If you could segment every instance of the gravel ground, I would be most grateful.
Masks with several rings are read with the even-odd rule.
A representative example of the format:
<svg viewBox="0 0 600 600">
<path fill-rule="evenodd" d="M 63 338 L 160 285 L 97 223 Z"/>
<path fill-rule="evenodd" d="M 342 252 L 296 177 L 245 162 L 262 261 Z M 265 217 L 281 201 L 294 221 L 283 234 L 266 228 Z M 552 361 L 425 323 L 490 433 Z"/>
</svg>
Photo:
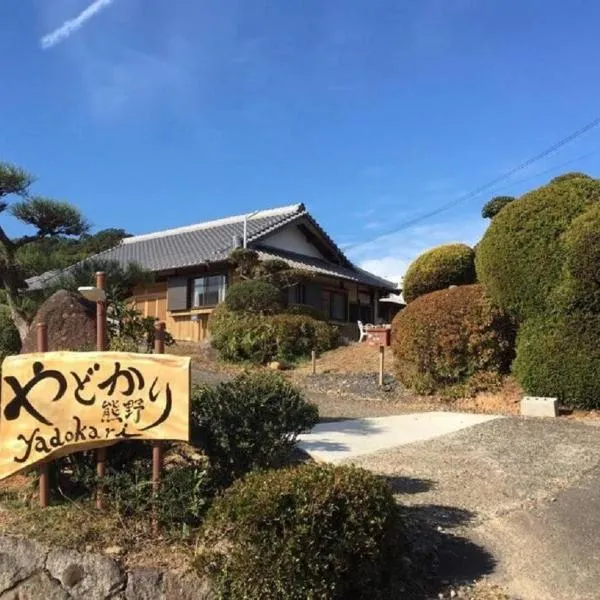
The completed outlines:
<svg viewBox="0 0 600 600">
<path fill-rule="evenodd" d="M 600 581 L 600 562 L 596 536 L 589 533 L 597 530 L 596 515 L 600 510 L 600 489 L 599 462 L 600 430 L 597 426 L 569 421 L 507 418 L 480 425 L 433 440 L 413 444 L 355 459 L 351 462 L 387 477 L 409 519 L 417 518 L 430 525 L 424 537 L 434 538 L 436 531 L 442 535 L 439 574 L 457 585 L 489 576 L 509 588 L 514 597 L 526 600 L 563 600 L 597 598 L 594 581 Z M 583 498 L 590 504 L 582 512 Z"/>
</svg>

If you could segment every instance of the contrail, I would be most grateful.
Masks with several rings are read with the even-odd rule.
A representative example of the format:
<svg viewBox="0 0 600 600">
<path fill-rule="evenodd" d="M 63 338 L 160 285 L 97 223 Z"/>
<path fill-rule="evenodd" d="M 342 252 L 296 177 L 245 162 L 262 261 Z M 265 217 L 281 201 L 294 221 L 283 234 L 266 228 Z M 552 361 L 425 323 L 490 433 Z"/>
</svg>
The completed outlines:
<svg viewBox="0 0 600 600">
<path fill-rule="evenodd" d="M 103 9 L 113 3 L 113 0 L 96 0 L 74 18 L 66 21 L 58 28 L 46 35 L 42 37 L 40 42 L 42 49 L 48 49 L 52 47 L 70 36 L 82 27 L 86 22 Z"/>
</svg>

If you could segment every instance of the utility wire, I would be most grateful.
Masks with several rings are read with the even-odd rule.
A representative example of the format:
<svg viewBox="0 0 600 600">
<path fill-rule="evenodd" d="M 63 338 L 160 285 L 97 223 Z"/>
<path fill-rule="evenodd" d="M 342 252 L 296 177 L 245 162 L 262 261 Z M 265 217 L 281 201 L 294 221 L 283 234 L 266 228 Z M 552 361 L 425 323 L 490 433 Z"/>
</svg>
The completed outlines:
<svg viewBox="0 0 600 600">
<path fill-rule="evenodd" d="M 554 153 L 562 147 L 580 137 L 600 124 L 600 117 L 598 117 L 547 148 L 538 154 L 521 163 L 503 174 L 465 194 L 430 211 L 403 223 L 386 233 L 380 234 L 367 240 L 353 244 L 344 248 L 345 252 L 367 244 L 396 233 L 408 228 L 426 219 L 430 218 L 448 210 L 461 203 L 471 199 L 477 196 L 509 178 L 516 173 L 526 168 L 532 164 Z"/>
</svg>

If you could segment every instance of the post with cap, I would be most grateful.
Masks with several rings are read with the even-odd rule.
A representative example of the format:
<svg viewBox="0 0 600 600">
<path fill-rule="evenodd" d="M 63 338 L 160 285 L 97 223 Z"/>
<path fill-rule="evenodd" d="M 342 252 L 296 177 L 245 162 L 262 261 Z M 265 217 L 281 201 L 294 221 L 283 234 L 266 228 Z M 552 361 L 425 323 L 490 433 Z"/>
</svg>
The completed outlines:
<svg viewBox="0 0 600 600">
<path fill-rule="evenodd" d="M 158 489 L 162 468 L 162 446 L 159 440 L 152 442 L 152 483 L 155 493 Z M 165 322 L 157 322 L 155 326 L 154 354 L 164 354 L 165 350 Z"/>
<path fill-rule="evenodd" d="M 96 315 L 97 351 L 101 352 L 106 350 L 107 343 L 106 320 L 106 303 L 104 294 L 100 294 L 99 298 L 96 302 Z M 106 473 L 107 453 L 107 448 L 99 448 L 96 452 L 96 457 L 97 463 L 96 468 L 98 479 L 104 478 Z M 104 272 L 96 272 L 96 290 L 105 291 L 106 285 L 106 276 Z M 99 510 L 103 508 L 103 501 L 102 486 L 99 485 L 96 496 L 96 506 Z"/>
<path fill-rule="evenodd" d="M 41 508 L 46 508 L 49 503 L 49 462 L 42 462 L 39 467 L 39 504 Z M 37 352 L 48 352 L 48 332 L 46 323 L 38 323 L 36 332 L 37 336 Z"/>
</svg>

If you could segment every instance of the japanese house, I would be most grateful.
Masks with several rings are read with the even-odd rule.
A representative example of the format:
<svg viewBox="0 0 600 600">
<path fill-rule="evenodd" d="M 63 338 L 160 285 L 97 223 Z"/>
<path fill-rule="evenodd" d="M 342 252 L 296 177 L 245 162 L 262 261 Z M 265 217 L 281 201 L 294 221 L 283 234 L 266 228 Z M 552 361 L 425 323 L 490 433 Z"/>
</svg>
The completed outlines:
<svg viewBox="0 0 600 600">
<path fill-rule="evenodd" d="M 349 260 L 301 203 L 196 224 L 127 238 L 114 248 L 98 254 L 94 258 L 117 261 L 122 264 L 135 263 L 155 274 L 155 283 L 134 290 L 133 300 L 138 310 L 146 316 L 153 316 L 163 321 L 175 339 L 182 341 L 202 341 L 209 335 L 208 316 L 225 297 L 228 287 L 236 278 L 227 258 L 233 249 L 244 245 L 257 251 L 261 259 L 282 259 L 291 266 L 311 271 L 313 275 L 309 283 L 289 289 L 289 303 L 304 304 L 321 311 L 328 320 L 340 324 L 356 325 L 357 321 L 372 323 L 391 319 L 389 304 L 379 303 L 379 299 L 398 289 L 397 285 L 358 268 Z"/>
</svg>

